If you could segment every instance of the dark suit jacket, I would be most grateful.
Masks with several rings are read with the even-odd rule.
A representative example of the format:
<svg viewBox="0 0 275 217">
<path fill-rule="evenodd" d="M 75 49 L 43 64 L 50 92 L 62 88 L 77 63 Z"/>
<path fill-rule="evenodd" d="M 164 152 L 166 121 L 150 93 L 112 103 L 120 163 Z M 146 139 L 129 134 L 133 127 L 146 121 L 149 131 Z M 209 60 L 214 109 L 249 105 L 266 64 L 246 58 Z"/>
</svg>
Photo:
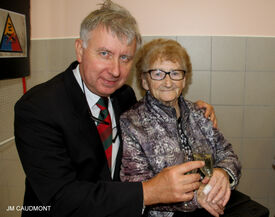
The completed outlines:
<svg viewBox="0 0 275 217">
<path fill-rule="evenodd" d="M 121 159 L 121 146 L 118 154 L 114 180 L 111 179 L 103 147 L 94 122 L 89 118 L 88 105 L 81 89 L 74 76 L 72 71 L 78 63 L 74 62 L 67 70 L 48 81 L 33 88 L 24 95 L 15 105 L 15 138 L 18 151 L 26 176 L 26 191 L 24 201 L 24 206 L 50 205 L 50 211 L 33 211 L 23 212 L 23 216 L 53 216 L 60 217 L 64 216 L 87 217 L 91 216 L 96 217 L 102 216 L 130 217 L 141 216 L 143 198 L 142 183 L 125 183 L 119 182 L 119 174 Z M 128 109 L 136 100 L 133 90 L 125 85 L 111 96 L 117 122 L 121 113 Z"/>
</svg>

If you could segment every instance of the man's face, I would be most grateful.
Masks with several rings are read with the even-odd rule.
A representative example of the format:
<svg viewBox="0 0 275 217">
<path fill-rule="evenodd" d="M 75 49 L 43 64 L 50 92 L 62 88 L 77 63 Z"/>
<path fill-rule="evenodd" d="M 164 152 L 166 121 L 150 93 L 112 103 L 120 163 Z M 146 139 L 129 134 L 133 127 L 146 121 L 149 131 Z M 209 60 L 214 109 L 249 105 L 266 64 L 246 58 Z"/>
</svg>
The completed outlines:
<svg viewBox="0 0 275 217">
<path fill-rule="evenodd" d="M 101 26 L 99 26 L 90 32 L 90 38 L 87 44 L 87 48 L 83 48 L 83 40 L 77 39 L 75 44 L 76 48 L 77 59 L 79 63 L 80 73 L 83 80 L 90 91 L 100 96 L 108 96 L 114 92 L 122 86 L 126 81 L 132 66 L 134 56 L 136 48 L 136 41 L 134 40 L 131 44 L 127 45 L 127 39 L 121 40 L 116 37 L 112 32 Z"/>
</svg>

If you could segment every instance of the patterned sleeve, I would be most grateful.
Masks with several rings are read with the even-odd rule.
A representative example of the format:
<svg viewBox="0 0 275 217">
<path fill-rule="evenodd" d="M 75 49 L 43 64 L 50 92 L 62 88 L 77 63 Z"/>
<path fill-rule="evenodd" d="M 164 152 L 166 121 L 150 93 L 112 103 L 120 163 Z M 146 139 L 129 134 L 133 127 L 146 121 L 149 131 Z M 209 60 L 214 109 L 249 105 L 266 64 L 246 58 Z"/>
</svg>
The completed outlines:
<svg viewBox="0 0 275 217">
<path fill-rule="evenodd" d="M 203 117 L 203 113 L 200 119 L 198 122 L 200 126 L 200 128 L 208 141 L 209 141 L 211 145 L 213 150 L 215 150 L 214 155 L 214 167 L 223 169 L 229 174 L 230 178 L 230 185 L 231 189 L 234 189 L 239 182 L 239 181 L 241 174 L 241 164 L 239 160 L 237 155 L 234 153 L 232 145 L 226 140 L 221 132 L 217 129 L 213 128 L 212 122 L 209 120 Z"/>
<path fill-rule="evenodd" d="M 239 182 L 239 181 L 241 174 L 241 165 L 237 155 L 234 153 L 232 145 L 227 141 L 219 130 L 215 129 L 213 129 L 213 133 L 216 145 L 216 152 L 215 167 L 222 168 L 228 173 L 231 179 L 230 181 L 230 185 L 231 189 L 234 189 Z"/>
</svg>

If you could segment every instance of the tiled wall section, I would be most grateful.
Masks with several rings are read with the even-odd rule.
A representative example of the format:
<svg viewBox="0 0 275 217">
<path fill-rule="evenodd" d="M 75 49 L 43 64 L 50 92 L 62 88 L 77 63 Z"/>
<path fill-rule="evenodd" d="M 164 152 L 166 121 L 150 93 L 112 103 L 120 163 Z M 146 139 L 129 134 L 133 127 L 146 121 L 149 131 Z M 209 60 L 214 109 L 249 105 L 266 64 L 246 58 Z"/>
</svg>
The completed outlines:
<svg viewBox="0 0 275 217">
<path fill-rule="evenodd" d="M 220 129 L 232 143 L 236 152 L 240 157 L 243 167 L 243 174 L 238 189 L 247 194 L 270 209 L 272 217 L 275 215 L 275 171 L 271 166 L 273 157 L 275 156 L 275 38 L 231 37 L 170 36 L 164 38 L 171 38 L 180 42 L 190 54 L 193 65 L 192 83 L 187 89 L 185 97 L 192 100 L 202 99 L 214 105 L 218 119 Z M 31 40 L 31 76 L 27 78 L 27 85 L 28 89 L 37 84 L 45 81 L 66 68 L 74 59 L 74 39 L 60 39 L 56 40 Z M 20 216 L 19 212 L 5 212 L 8 205 L 21 205 L 24 189 L 24 174 L 13 141 L 0 146 L 0 196 L 0 216 Z M 21 79 L 0 81 L 0 142 L 13 137 L 13 105 L 22 94 L 22 88 Z M 133 86 L 139 99 L 143 93 L 138 87 L 135 76 L 131 75 L 128 83 Z M 144 41 L 148 41 L 157 37 L 145 36 Z"/>
</svg>

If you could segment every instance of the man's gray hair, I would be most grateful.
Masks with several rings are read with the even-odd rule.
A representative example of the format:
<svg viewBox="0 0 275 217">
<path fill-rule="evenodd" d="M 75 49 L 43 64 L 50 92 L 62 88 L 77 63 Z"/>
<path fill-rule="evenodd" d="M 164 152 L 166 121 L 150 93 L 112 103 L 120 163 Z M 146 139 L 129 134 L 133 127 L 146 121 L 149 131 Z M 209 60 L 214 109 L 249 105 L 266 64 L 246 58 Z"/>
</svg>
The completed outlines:
<svg viewBox="0 0 275 217">
<path fill-rule="evenodd" d="M 81 25 L 80 34 L 80 38 L 83 42 L 83 46 L 86 48 L 88 43 L 89 37 L 89 33 L 93 30 L 98 26 L 101 25 L 114 34 L 121 40 L 127 39 L 127 44 L 131 44 L 131 43 L 135 38 L 138 47 L 141 43 L 141 37 L 136 20 L 130 13 L 130 12 L 118 4 L 114 3 L 110 0 L 105 0 L 101 5 L 100 9 L 96 10 L 92 12 L 82 21 Z"/>
</svg>

